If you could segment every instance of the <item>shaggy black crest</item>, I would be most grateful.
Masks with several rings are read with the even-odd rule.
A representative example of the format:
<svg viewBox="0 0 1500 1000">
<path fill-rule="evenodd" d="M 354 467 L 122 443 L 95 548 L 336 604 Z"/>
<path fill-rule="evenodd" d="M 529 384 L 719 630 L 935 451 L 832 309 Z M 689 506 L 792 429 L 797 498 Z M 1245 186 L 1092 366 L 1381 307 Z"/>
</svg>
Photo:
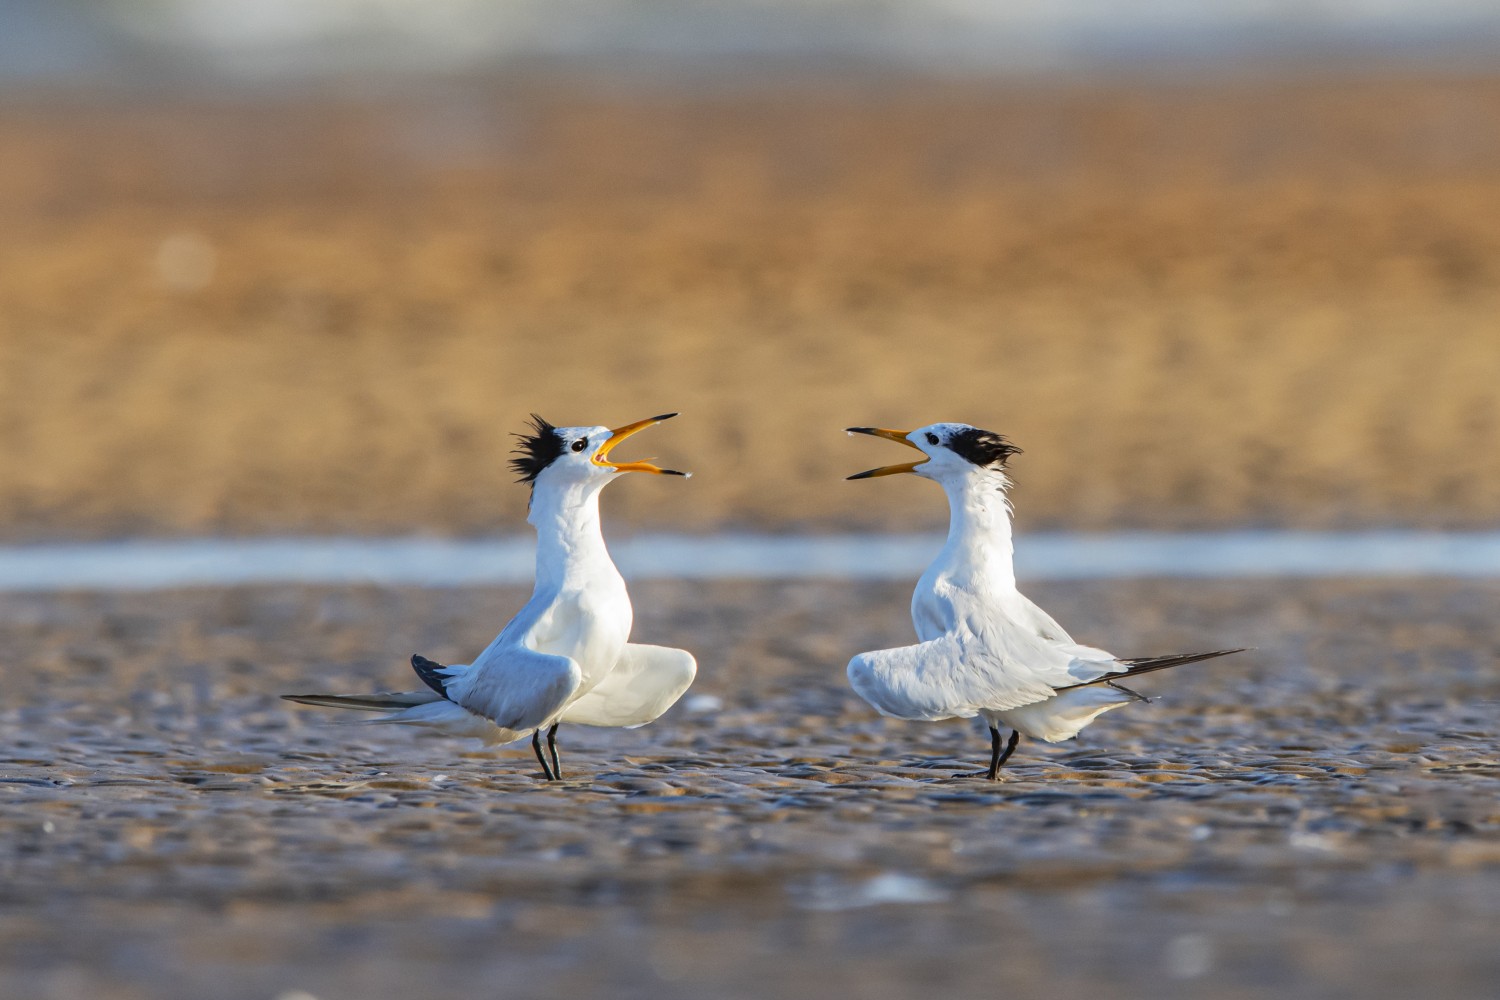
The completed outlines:
<svg viewBox="0 0 1500 1000">
<path fill-rule="evenodd" d="M 953 434 L 946 443 L 949 449 L 977 466 L 984 467 L 995 465 L 1003 468 L 1011 456 L 1023 452 L 1020 448 L 1010 443 L 1004 435 L 971 427 Z"/>
<path fill-rule="evenodd" d="M 541 472 L 563 453 L 564 443 L 556 427 L 534 412 L 531 416 L 531 433 L 515 434 L 518 444 L 510 461 L 511 467 L 521 477 L 516 481 L 524 483 L 534 483 Z"/>
</svg>

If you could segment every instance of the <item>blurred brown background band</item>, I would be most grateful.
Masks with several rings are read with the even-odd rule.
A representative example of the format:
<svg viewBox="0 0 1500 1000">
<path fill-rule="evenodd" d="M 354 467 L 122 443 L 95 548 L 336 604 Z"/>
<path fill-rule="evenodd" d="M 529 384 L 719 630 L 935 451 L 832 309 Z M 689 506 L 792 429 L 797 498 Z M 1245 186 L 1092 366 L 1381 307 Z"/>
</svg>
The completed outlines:
<svg viewBox="0 0 1500 1000">
<path fill-rule="evenodd" d="M 622 527 L 937 528 L 946 514 L 918 483 L 842 484 L 841 477 L 887 459 L 881 446 L 843 437 L 844 425 L 963 420 L 1006 432 L 1027 451 L 1014 465 L 1025 527 L 1489 526 L 1500 513 L 1500 82 L 1484 77 L 1400 76 L 1091 84 L 1063 79 L 941 83 L 890 75 L 720 87 L 588 86 L 540 75 L 467 86 L 427 85 L 380 98 L 265 94 L 127 101 L 31 96 L 0 105 L 0 529 L 8 539 L 136 534 L 517 531 L 527 495 L 505 468 L 512 434 L 533 409 L 557 423 L 618 423 L 674 408 L 685 416 L 631 444 L 698 475 L 691 483 L 634 483 L 610 494 L 611 519 Z"/>
</svg>

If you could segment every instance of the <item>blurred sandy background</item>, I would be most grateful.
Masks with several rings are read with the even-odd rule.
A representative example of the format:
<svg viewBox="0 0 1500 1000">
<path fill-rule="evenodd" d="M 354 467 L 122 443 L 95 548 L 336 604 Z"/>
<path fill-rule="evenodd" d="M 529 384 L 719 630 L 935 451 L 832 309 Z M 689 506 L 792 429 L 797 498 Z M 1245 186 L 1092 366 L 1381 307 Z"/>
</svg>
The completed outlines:
<svg viewBox="0 0 1500 1000">
<path fill-rule="evenodd" d="M 1027 451 L 1015 464 L 1022 522 L 1030 527 L 1489 526 L 1500 512 L 1500 79 L 1481 66 L 1298 63 L 1280 72 L 1065 72 L 940 76 L 930 67 L 801 61 L 785 71 L 672 66 L 654 73 L 519 62 L 456 74 L 200 84 L 200 76 L 119 86 L 74 80 L 8 85 L 0 108 L 0 534 L 10 540 L 155 534 L 489 532 L 518 530 L 526 496 L 504 466 L 513 433 L 533 409 L 557 423 L 618 423 L 675 408 L 684 418 L 640 438 L 637 450 L 696 471 L 692 483 L 633 482 L 609 495 L 619 527 L 935 527 L 947 513 L 919 482 L 845 485 L 842 476 L 894 458 L 887 445 L 844 438 L 843 426 L 963 420 L 1006 432 Z"/>
<path fill-rule="evenodd" d="M 518 533 L 526 497 L 504 464 L 525 415 L 614 424 L 677 408 L 685 415 L 620 449 L 696 471 L 692 481 L 633 478 L 607 497 L 611 530 L 937 528 L 947 515 L 930 483 L 840 481 L 903 451 L 840 429 L 962 419 L 1013 435 L 1021 527 L 1496 526 L 1500 501 L 1500 9 L 1490 0 L 1152 0 L 168 0 L 0 0 L 0 541 L 189 534 Z M 0 994 L 49 1000 L 369 1000 L 408 996 L 951 997 L 1479 997 L 1499 979 L 1500 787 L 1494 581 L 1386 581 L 1143 580 L 1039 585 L 1033 594 L 1083 640 L 1133 655 L 1244 644 L 1251 652 L 1142 688 L 1158 700 L 1113 714 L 1076 745 L 1024 748 L 999 784 L 966 780 L 987 746 L 971 728 L 880 721 L 844 683 L 851 653 L 909 641 L 908 583 L 661 581 L 635 586 L 637 640 L 689 647 L 702 663 L 693 698 L 639 732 L 564 732 L 570 782 L 543 786 L 525 755 L 381 728 L 349 729 L 275 694 L 409 685 L 405 656 L 469 657 L 524 598 L 524 588 L 273 587 L 11 596 L 0 602 Z"/>
</svg>

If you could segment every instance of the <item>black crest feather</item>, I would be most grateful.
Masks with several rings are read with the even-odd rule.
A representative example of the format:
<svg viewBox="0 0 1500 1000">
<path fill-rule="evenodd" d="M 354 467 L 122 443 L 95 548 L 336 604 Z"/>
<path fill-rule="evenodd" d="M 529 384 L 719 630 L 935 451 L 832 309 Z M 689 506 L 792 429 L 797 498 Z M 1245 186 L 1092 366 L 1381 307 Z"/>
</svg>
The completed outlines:
<svg viewBox="0 0 1500 1000">
<path fill-rule="evenodd" d="M 1011 456 L 1021 453 L 1022 449 L 1012 444 L 1004 435 L 972 427 L 954 433 L 946 443 L 950 450 L 976 465 L 981 467 L 998 466 L 1003 468 Z"/>
<path fill-rule="evenodd" d="M 564 445 L 562 439 L 556 432 L 556 427 L 534 412 L 530 423 L 531 433 L 520 433 L 515 435 L 518 443 L 510 460 L 511 467 L 519 476 L 518 482 L 534 483 L 541 472 L 562 454 Z"/>
</svg>

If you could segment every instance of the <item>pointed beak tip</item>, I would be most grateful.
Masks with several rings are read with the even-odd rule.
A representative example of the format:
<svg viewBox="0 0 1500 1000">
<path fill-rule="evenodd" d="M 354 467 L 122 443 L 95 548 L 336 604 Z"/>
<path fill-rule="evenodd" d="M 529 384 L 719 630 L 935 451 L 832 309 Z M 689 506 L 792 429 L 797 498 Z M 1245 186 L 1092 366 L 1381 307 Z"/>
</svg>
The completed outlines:
<svg viewBox="0 0 1500 1000">
<path fill-rule="evenodd" d="M 922 450 L 908 439 L 911 432 L 877 427 L 863 426 L 846 428 L 846 433 L 851 435 L 858 434 L 873 436 L 889 440 L 918 450 Z"/>
<path fill-rule="evenodd" d="M 608 437 L 593 456 L 594 464 L 612 468 L 616 471 L 662 471 L 653 466 L 647 468 L 649 460 L 619 463 L 610 461 L 608 457 L 615 447 L 637 433 L 670 418 L 677 416 L 676 411 L 651 417 L 612 429 Z"/>
</svg>

